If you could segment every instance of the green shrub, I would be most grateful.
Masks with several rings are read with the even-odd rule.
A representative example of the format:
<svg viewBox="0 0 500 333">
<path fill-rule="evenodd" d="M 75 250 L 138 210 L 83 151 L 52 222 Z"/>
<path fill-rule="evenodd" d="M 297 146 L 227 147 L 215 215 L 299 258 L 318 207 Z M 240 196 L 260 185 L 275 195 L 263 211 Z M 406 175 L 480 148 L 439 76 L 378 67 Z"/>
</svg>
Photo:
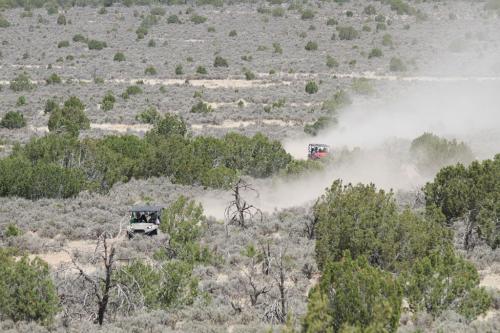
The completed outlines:
<svg viewBox="0 0 500 333">
<path fill-rule="evenodd" d="M 399 324 L 399 319 L 401 312 L 402 296 L 401 289 L 390 273 L 371 266 L 365 258 L 351 259 L 349 252 L 345 252 L 341 261 L 328 264 L 324 270 L 319 285 L 312 290 L 309 295 L 308 310 L 303 322 L 303 332 L 309 333 L 318 332 L 396 332 Z M 342 331 L 350 325 L 355 326 L 358 330 Z"/>
<path fill-rule="evenodd" d="M 305 49 L 305 50 L 309 51 L 313 51 L 318 49 L 318 46 L 316 42 L 310 41 L 306 44 Z"/>
<path fill-rule="evenodd" d="M 59 104 L 53 99 L 48 99 L 45 104 L 44 108 L 44 112 L 46 113 L 50 113 L 52 112 L 59 107 Z"/>
<path fill-rule="evenodd" d="M 67 24 L 66 17 L 62 14 L 60 14 L 57 19 L 57 24 L 60 25 L 65 25 Z"/>
<path fill-rule="evenodd" d="M 437 318 L 444 310 L 454 310 L 466 316 L 468 320 L 474 320 L 478 315 L 486 313 L 491 303 L 491 298 L 483 288 L 479 288 L 479 275 L 474 265 L 455 255 L 451 248 L 443 253 L 433 253 L 426 257 L 419 258 L 409 271 L 403 277 L 405 293 L 410 307 L 413 312 L 421 311 L 425 311 Z"/>
<path fill-rule="evenodd" d="M 124 266 L 116 272 L 116 280 L 120 285 L 127 286 L 127 290 L 134 299 L 143 299 L 145 306 L 149 309 L 167 309 L 179 306 L 191 304 L 198 293 L 198 281 L 192 274 L 192 265 L 183 261 L 174 260 L 170 261 L 166 261 L 157 267 L 137 260 L 132 263 Z"/>
<path fill-rule="evenodd" d="M 48 125 L 49 131 L 54 132 L 64 132 L 74 136 L 78 136 L 80 130 L 90 128 L 90 122 L 85 113 L 85 105 L 76 97 L 72 96 L 67 100 L 64 103 L 62 108 L 58 108 L 51 113 L 49 118 Z"/>
<path fill-rule="evenodd" d="M 160 16 L 164 16 L 166 13 L 165 9 L 161 7 L 153 7 L 152 9 L 151 7 L 150 14 L 153 15 Z"/>
<path fill-rule="evenodd" d="M 101 109 L 104 111 L 108 111 L 112 110 L 116 101 L 116 99 L 111 91 L 108 91 L 101 102 Z"/>
<path fill-rule="evenodd" d="M 379 31 L 383 31 L 387 30 L 387 26 L 383 23 L 377 23 L 376 28 L 377 33 Z"/>
<path fill-rule="evenodd" d="M 378 48 L 373 48 L 370 52 L 368 56 L 369 60 L 370 59 L 375 57 L 376 58 L 382 57 L 383 55 L 382 51 Z"/>
<path fill-rule="evenodd" d="M 0 270 L 0 312 L 4 318 L 12 319 L 14 322 L 23 321 L 34 321 L 44 324 L 50 324 L 59 309 L 59 300 L 56 289 L 52 281 L 48 264 L 39 258 L 30 259 L 24 255 L 20 260 L 16 260 L 12 257 L 0 252 L 0 260 L 2 263 Z"/>
<path fill-rule="evenodd" d="M 16 106 L 21 106 L 26 105 L 27 101 L 25 96 L 19 96 L 19 97 L 16 102 Z"/>
<path fill-rule="evenodd" d="M 170 24 L 180 24 L 181 22 L 178 16 L 176 15 L 170 15 L 167 19 L 167 23 Z"/>
<path fill-rule="evenodd" d="M 283 17 L 285 13 L 285 9 L 282 7 L 274 7 L 272 10 L 272 16 L 275 17 Z"/>
<path fill-rule="evenodd" d="M 283 52 L 283 50 L 280 44 L 281 43 L 275 42 L 272 44 L 273 48 L 273 52 L 277 54 L 282 54 Z"/>
<path fill-rule="evenodd" d="M 477 243 L 476 237 L 488 244 L 493 250 L 500 246 L 500 172 L 500 153 L 491 160 L 486 160 L 481 162 L 475 161 L 467 168 L 460 164 L 443 168 L 437 174 L 433 181 L 427 184 L 424 189 L 426 205 L 430 207 L 434 205 L 438 207 L 446 217 L 447 221 L 450 225 L 459 218 L 467 222 L 464 238 L 464 245 L 467 250 L 472 249 Z"/>
<path fill-rule="evenodd" d="M 143 93 L 143 90 L 137 85 L 134 85 L 127 87 L 125 91 L 122 95 L 123 98 L 126 99 L 130 97 L 131 96 L 141 94 Z"/>
<path fill-rule="evenodd" d="M 22 235 L 22 230 L 18 228 L 15 224 L 9 223 L 11 224 L 8 224 L 4 234 L 5 237 L 16 237 Z M 0 256 L 2 255 L 1 253 Z"/>
<path fill-rule="evenodd" d="M 348 105 L 352 103 L 352 102 L 348 94 L 343 90 L 340 90 L 335 93 L 333 97 L 328 99 L 322 103 L 322 110 L 326 110 L 329 114 L 334 114 L 338 111 L 337 110 Z"/>
<path fill-rule="evenodd" d="M 70 43 L 69 45 L 69 41 L 60 41 L 57 46 L 59 48 L 69 47 Z"/>
<path fill-rule="evenodd" d="M 10 82 L 10 89 L 14 91 L 15 92 L 28 91 L 32 90 L 36 87 L 35 86 L 31 81 L 30 77 L 27 74 L 24 73 L 20 74 Z"/>
<path fill-rule="evenodd" d="M 150 106 L 152 107 L 149 107 L 144 111 L 137 115 L 136 115 L 135 119 L 140 122 L 142 123 L 149 124 L 154 124 L 158 123 L 161 119 L 161 115 L 160 114 L 154 106 Z"/>
<path fill-rule="evenodd" d="M 309 81 L 306 83 L 305 90 L 308 94 L 313 94 L 317 93 L 319 89 L 318 86 L 315 81 Z"/>
<path fill-rule="evenodd" d="M 370 80 L 365 78 L 360 78 L 358 79 L 354 79 L 353 82 L 352 87 L 353 91 L 359 94 L 364 95 L 370 95 L 374 93 L 374 89 L 372 85 Z"/>
<path fill-rule="evenodd" d="M 328 68 L 336 68 L 340 65 L 339 64 L 336 59 L 329 55 L 327 55 L 326 60 L 326 64 Z"/>
<path fill-rule="evenodd" d="M 246 80 L 254 80 L 256 78 L 255 74 L 251 71 L 247 69 L 246 69 L 244 73 L 245 75 Z"/>
<path fill-rule="evenodd" d="M 333 26 L 338 24 L 338 21 L 334 18 L 329 18 L 326 23 L 327 26 Z"/>
<path fill-rule="evenodd" d="M 384 15 L 380 14 L 375 17 L 375 21 L 381 23 L 385 23 L 386 19 L 386 17 Z"/>
<path fill-rule="evenodd" d="M 397 14 L 402 15 L 404 14 L 411 15 L 415 14 L 415 9 L 413 8 L 407 3 L 402 0 L 388 0 L 389 3 L 392 10 L 397 12 Z"/>
<path fill-rule="evenodd" d="M 113 60 L 118 62 L 122 62 L 126 60 L 125 56 L 123 52 L 119 52 L 115 53 Z"/>
<path fill-rule="evenodd" d="M 203 113 L 201 114 L 211 113 L 213 110 L 211 106 L 204 102 L 200 100 L 200 101 L 193 106 L 190 111 L 192 113 Z"/>
<path fill-rule="evenodd" d="M 106 42 L 105 42 L 92 39 L 87 41 L 87 45 L 90 51 L 91 50 L 102 50 L 102 49 L 107 47 L 107 46 Z"/>
<path fill-rule="evenodd" d="M 322 116 L 317 119 L 314 123 L 310 124 L 306 124 L 304 127 L 304 131 L 305 133 L 310 135 L 315 136 L 322 130 L 336 124 L 337 122 L 336 118 L 329 117 L 325 116 Z"/>
<path fill-rule="evenodd" d="M 180 75 L 184 74 L 183 70 L 183 66 L 180 64 L 178 64 L 175 69 L 175 73 L 176 75 Z"/>
<path fill-rule="evenodd" d="M 49 3 L 45 5 L 47 13 L 47 15 L 54 15 L 58 13 L 58 8 L 56 3 Z"/>
<path fill-rule="evenodd" d="M 141 26 L 136 30 L 137 39 L 142 39 L 148 34 L 148 30 L 147 27 Z"/>
<path fill-rule="evenodd" d="M 385 34 L 383 37 L 382 41 L 382 45 L 385 46 L 392 46 L 393 44 L 393 40 L 391 35 L 389 34 Z"/>
<path fill-rule="evenodd" d="M 4 116 L 0 122 L 0 127 L 11 129 L 17 129 L 22 128 L 26 126 L 26 120 L 25 120 L 23 115 L 19 112 L 12 111 L 8 111 Z"/>
<path fill-rule="evenodd" d="M 236 30 L 231 30 L 229 33 L 229 37 L 233 37 L 237 36 L 237 34 Z"/>
<path fill-rule="evenodd" d="M 205 67 L 203 66 L 198 66 L 196 69 L 196 73 L 204 75 L 207 74 L 207 71 Z"/>
<path fill-rule="evenodd" d="M 207 18 L 203 16 L 195 14 L 194 14 L 190 17 L 190 21 L 195 24 L 201 24 L 206 22 L 207 20 Z"/>
<path fill-rule="evenodd" d="M 342 185 L 342 181 L 336 180 L 324 196 L 314 205 L 314 216 L 317 221 L 316 260 L 319 268 L 323 268 L 328 262 L 341 260 L 345 250 L 350 251 L 352 257 L 366 256 L 372 265 L 391 271 L 400 272 L 412 266 L 416 260 L 431 253 L 436 250 L 440 250 L 452 244 L 452 236 L 450 232 L 444 225 L 444 216 L 435 210 L 430 210 L 425 217 L 419 216 L 408 210 L 399 211 L 392 192 L 387 193 L 382 190 L 377 190 L 374 185 Z"/>
<path fill-rule="evenodd" d="M 157 72 L 154 66 L 151 65 L 147 67 L 146 68 L 144 71 L 145 74 L 148 75 L 156 75 L 157 73 Z"/>
<path fill-rule="evenodd" d="M 390 71 L 397 72 L 403 72 L 407 70 L 407 68 L 403 61 L 400 58 L 394 57 L 392 58 L 391 58 L 389 66 Z"/>
<path fill-rule="evenodd" d="M 359 37 L 359 32 L 351 26 L 345 27 L 343 27 L 337 26 L 338 36 L 340 40 L 353 40 Z"/>
<path fill-rule="evenodd" d="M 74 35 L 72 39 L 74 43 L 75 42 L 78 42 L 87 43 L 87 38 L 85 37 L 81 34 L 78 34 Z"/>
<path fill-rule="evenodd" d="M 214 67 L 228 67 L 228 63 L 226 59 L 225 59 L 220 56 L 216 56 L 214 60 Z"/>
<path fill-rule="evenodd" d="M 9 25 L 11 25 L 9 21 L 1 15 L 0 16 L 0 28 L 7 28 L 11 26 Z"/>
<path fill-rule="evenodd" d="M 413 140 L 410 147 L 410 152 L 418 168 L 423 172 L 433 174 L 443 167 L 448 165 L 452 165 L 460 162 L 465 163 L 470 163 L 473 159 L 473 155 L 471 150 L 465 143 L 454 140 L 448 140 L 437 136 L 431 133 L 424 133 L 424 134 Z"/>
<path fill-rule="evenodd" d="M 156 124 L 151 133 L 152 135 L 156 135 L 168 138 L 172 136 L 179 136 L 184 137 L 187 131 L 186 125 L 183 119 L 178 116 L 167 113 L 162 119 L 156 122 Z M 147 119 L 152 122 L 156 116 L 152 111 L 154 110 L 149 110 L 148 118 L 143 118 L 144 120 Z"/>
<path fill-rule="evenodd" d="M 306 9 L 301 12 L 301 19 L 304 20 L 309 20 L 314 18 L 314 12 L 310 9 Z"/>
<path fill-rule="evenodd" d="M 156 42 L 152 39 L 150 39 L 148 43 L 148 47 L 156 47 Z"/>
<path fill-rule="evenodd" d="M 54 84 L 58 84 L 62 83 L 62 79 L 55 73 L 53 73 L 46 79 L 46 83 L 47 85 Z"/>
<path fill-rule="evenodd" d="M 367 15 L 374 15 L 376 14 L 376 10 L 374 6 L 373 5 L 369 5 L 364 8 L 363 13 Z"/>
</svg>

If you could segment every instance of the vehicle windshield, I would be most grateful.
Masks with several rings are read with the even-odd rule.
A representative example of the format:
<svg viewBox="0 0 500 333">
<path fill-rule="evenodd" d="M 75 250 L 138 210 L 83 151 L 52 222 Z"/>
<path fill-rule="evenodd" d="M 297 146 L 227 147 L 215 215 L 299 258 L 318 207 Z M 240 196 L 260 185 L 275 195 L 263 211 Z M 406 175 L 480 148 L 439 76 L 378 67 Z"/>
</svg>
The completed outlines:
<svg viewBox="0 0 500 333">
<path fill-rule="evenodd" d="M 132 212 L 130 219 L 130 224 L 137 223 L 152 223 L 159 224 L 160 221 L 158 212 Z"/>
</svg>

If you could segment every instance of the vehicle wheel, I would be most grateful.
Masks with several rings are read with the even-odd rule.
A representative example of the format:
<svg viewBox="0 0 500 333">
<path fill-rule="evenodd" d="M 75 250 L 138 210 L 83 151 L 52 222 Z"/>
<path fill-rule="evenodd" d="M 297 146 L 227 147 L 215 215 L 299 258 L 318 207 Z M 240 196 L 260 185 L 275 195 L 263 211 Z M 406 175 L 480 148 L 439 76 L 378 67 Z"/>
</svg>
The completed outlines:
<svg viewBox="0 0 500 333">
<path fill-rule="evenodd" d="M 157 233 L 157 230 L 155 230 L 150 233 L 151 236 L 156 235 L 157 235 L 158 231 Z"/>
</svg>

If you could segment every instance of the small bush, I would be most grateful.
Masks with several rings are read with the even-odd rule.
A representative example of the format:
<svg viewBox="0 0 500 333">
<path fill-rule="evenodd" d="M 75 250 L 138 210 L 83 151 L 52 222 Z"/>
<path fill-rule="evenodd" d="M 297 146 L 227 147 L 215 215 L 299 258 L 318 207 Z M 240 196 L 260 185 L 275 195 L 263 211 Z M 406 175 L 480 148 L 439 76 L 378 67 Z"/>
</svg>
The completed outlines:
<svg viewBox="0 0 500 333">
<path fill-rule="evenodd" d="M 9 223 L 11 224 L 8 224 L 4 234 L 6 238 L 7 237 L 16 237 L 21 235 L 22 234 L 22 230 L 18 228 L 15 224 Z"/>
<path fill-rule="evenodd" d="M 19 112 L 10 111 L 5 114 L 5 115 L 0 122 L 0 127 L 6 128 L 9 129 L 17 129 L 22 128 L 26 126 L 26 122 L 23 115 Z"/>
<path fill-rule="evenodd" d="M 74 35 L 72 40 L 74 41 L 72 42 L 78 42 L 87 43 L 87 38 L 85 37 L 81 34 L 77 34 L 75 35 Z"/>
<path fill-rule="evenodd" d="M 236 30 L 231 30 L 229 33 L 229 37 L 233 37 L 237 36 L 237 34 Z"/>
<path fill-rule="evenodd" d="M 340 65 L 339 64 L 336 59 L 329 55 L 327 55 L 326 59 L 326 63 L 327 67 L 332 68 L 336 68 Z"/>
<path fill-rule="evenodd" d="M 337 122 L 336 118 L 334 118 L 326 116 L 322 116 L 317 119 L 314 123 L 310 124 L 306 124 L 304 127 L 304 132 L 312 136 L 316 136 L 320 131 L 326 128 L 336 124 Z"/>
<path fill-rule="evenodd" d="M 126 90 L 122 95 L 122 97 L 126 99 L 130 96 L 141 94 L 144 91 L 138 85 L 134 85 L 126 88 Z"/>
<path fill-rule="evenodd" d="M 377 23 L 376 27 L 376 31 L 379 32 L 379 31 L 383 31 L 387 30 L 387 28 L 386 24 L 382 23 Z"/>
<path fill-rule="evenodd" d="M 10 82 L 10 89 L 16 92 L 25 91 L 29 91 L 35 88 L 35 85 L 32 83 L 30 78 L 27 74 L 23 73 L 24 74 L 20 74 L 14 79 Z"/>
<path fill-rule="evenodd" d="M 353 91 L 354 91 L 359 94 L 364 95 L 369 95 L 373 94 L 374 90 L 369 80 L 365 78 L 354 79 L 352 86 Z"/>
<path fill-rule="evenodd" d="M 50 113 L 52 112 L 59 107 L 59 104 L 53 99 L 48 99 L 45 104 L 44 108 L 44 112 L 46 113 Z"/>
<path fill-rule="evenodd" d="M 308 81 L 305 87 L 305 91 L 309 94 L 313 94 L 317 93 L 319 89 L 318 86 L 315 81 Z"/>
<path fill-rule="evenodd" d="M 347 26 L 349 27 L 337 27 L 338 35 L 339 39 L 342 40 L 353 40 L 359 37 L 359 32 L 351 26 Z"/>
<path fill-rule="evenodd" d="M 383 55 L 382 51 L 378 48 L 373 48 L 370 52 L 368 56 L 369 60 L 370 59 L 375 57 L 376 58 L 382 57 Z"/>
<path fill-rule="evenodd" d="M 190 111 L 192 113 L 203 113 L 201 114 L 211 113 L 213 110 L 211 106 L 206 103 L 202 102 L 204 101 L 200 101 L 192 107 Z"/>
<path fill-rule="evenodd" d="M 390 71 L 397 72 L 402 72 L 407 70 L 407 68 L 403 61 L 400 58 L 394 57 L 390 59 Z"/>
<path fill-rule="evenodd" d="M 10 23 L 7 19 L 0 15 L 0 28 L 6 28 L 10 27 Z"/>
<path fill-rule="evenodd" d="M 165 9 L 161 7 L 155 7 L 150 10 L 150 14 L 153 15 L 160 16 L 164 16 L 166 13 Z"/>
<path fill-rule="evenodd" d="M 170 24 L 180 24 L 181 22 L 178 16 L 176 15 L 170 15 L 167 19 L 167 23 Z"/>
<path fill-rule="evenodd" d="M 195 24 L 201 24 L 206 22 L 207 20 L 207 18 L 203 16 L 195 14 L 194 14 L 190 17 L 190 21 Z"/>
<path fill-rule="evenodd" d="M 247 69 L 244 74 L 245 74 L 246 81 L 247 80 L 254 80 L 256 76 L 255 75 L 254 73 Z"/>
<path fill-rule="evenodd" d="M 65 25 L 67 24 L 66 17 L 62 14 L 60 14 L 57 19 L 57 24 L 60 25 Z"/>
<path fill-rule="evenodd" d="M 225 59 L 220 56 L 216 56 L 214 62 L 214 67 L 228 67 L 228 63 L 226 59 Z"/>
<path fill-rule="evenodd" d="M 148 33 L 148 29 L 146 27 L 142 26 L 140 26 L 136 31 L 137 39 L 143 39 Z"/>
<path fill-rule="evenodd" d="M 283 17 L 285 13 L 285 9 L 281 7 L 276 7 L 272 9 L 272 16 L 275 17 Z"/>
<path fill-rule="evenodd" d="M 196 70 L 196 73 L 204 75 L 208 73 L 207 72 L 206 68 L 202 66 L 198 66 Z"/>
<path fill-rule="evenodd" d="M 161 119 L 161 115 L 160 114 L 154 106 L 150 106 L 152 107 L 149 107 L 144 111 L 137 115 L 136 115 L 135 119 L 140 122 L 142 123 L 149 124 L 154 124 L 158 123 Z"/>
<path fill-rule="evenodd" d="M 25 96 L 19 96 L 19 97 L 16 102 L 16 106 L 21 106 L 26 105 L 27 101 Z"/>
<path fill-rule="evenodd" d="M 376 14 L 376 10 L 374 6 L 373 5 L 369 5 L 364 8 L 363 13 L 367 15 L 374 15 Z"/>
<path fill-rule="evenodd" d="M 283 52 L 283 50 L 280 44 L 281 43 L 275 42 L 272 44 L 273 48 L 273 53 L 280 54 L 284 53 Z"/>
<path fill-rule="evenodd" d="M 305 50 L 310 51 L 314 51 L 318 49 L 318 47 L 317 43 L 313 41 L 310 41 L 306 44 L 305 49 Z"/>
<path fill-rule="evenodd" d="M 80 130 L 90 128 L 90 122 L 85 113 L 85 106 L 78 97 L 72 96 L 65 101 L 62 108 L 58 108 L 51 113 L 49 118 L 48 125 L 49 131 L 64 132 L 74 136 L 78 136 Z"/>
<path fill-rule="evenodd" d="M 338 24 L 338 21 L 334 18 L 329 18 L 326 23 L 327 26 L 333 26 Z"/>
<path fill-rule="evenodd" d="M 69 47 L 70 43 L 69 45 L 69 41 L 60 41 L 57 46 L 59 48 Z"/>
<path fill-rule="evenodd" d="M 146 68 L 144 71 L 145 74 L 148 75 L 156 75 L 157 73 L 157 72 L 154 66 L 151 65 L 147 67 Z"/>
<path fill-rule="evenodd" d="M 311 9 L 306 9 L 302 11 L 301 15 L 301 19 L 304 20 L 308 20 L 313 19 L 315 14 L 314 13 Z"/>
<path fill-rule="evenodd" d="M 102 101 L 101 104 L 101 109 L 104 111 L 108 111 L 112 110 L 116 101 L 116 99 L 111 91 L 108 91 L 106 95 L 104 96 Z"/>
<path fill-rule="evenodd" d="M 382 39 L 382 45 L 385 46 L 392 46 L 393 44 L 393 40 L 391 35 L 389 34 L 385 34 Z"/>
<path fill-rule="evenodd" d="M 54 84 L 58 84 L 62 83 L 62 79 L 55 73 L 54 73 L 50 75 L 49 78 L 46 79 L 46 83 L 47 85 Z"/>
<path fill-rule="evenodd" d="M 107 46 L 106 42 L 96 40 L 92 39 L 87 42 L 87 47 L 88 45 L 89 50 L 101 50 Z"/>
<path fill-rule="evenodd" d="M 375 19 L 376 22 L 383 23 L 386 21 L 386 17 L 384 15 L 380 14 L 376 16 Z"/>
<path fill-rule="evenodd" d="M 155 43 L 154 39 L 150 39 L 148 43 L 148 47 L 156 47 L 156 41 Z"/>
<path fill-rule="evenodd" d="M 126 60 L 125 56 L 123 52 L 119 52 L 115 53 L 113 60 L 118 62 L 122 62 Z"/>
<path fill-rule="evenodd" d="M 178 64 L 175 69 L 175 73 L 176 75 L 180 75 L 184 74 L 183 67 L 181 64 Z"/>
</svg>

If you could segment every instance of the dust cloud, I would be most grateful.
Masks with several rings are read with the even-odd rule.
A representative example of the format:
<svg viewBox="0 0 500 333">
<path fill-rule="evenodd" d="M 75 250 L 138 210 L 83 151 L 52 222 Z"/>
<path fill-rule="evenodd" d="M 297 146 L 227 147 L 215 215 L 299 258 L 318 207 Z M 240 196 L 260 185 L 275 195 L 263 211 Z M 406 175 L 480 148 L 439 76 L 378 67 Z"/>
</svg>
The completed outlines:
<svg viewBox="0 0 500 333">
<path fill-rule="evenodd" d="M 435 175 L 420 174 L 409 152 L 411 141 L 426 132 L 431 132 L 442 137 L 462 141 L 469 145 L 477 159 L 491 158 L 500 151 L 500 81 L 462 80 L 438 82 L 392 82 L 379 91 L 377 97 L 360 100 L 355 99 L 355 103 L 341 112 L 336 126 L 323 131 L 316 137 L 312 138 L 304 135 L 283 141 L 284 148 L 295 158 L 304 160 L 307 156 L 307 144 L 312 143 L 327 143 L 332 147 L 333 162 L 322 171 L 295 177 L 276 177 L 271 180 L 252 180 L 253 184 L 259 194 L 247 193 L 246 200 L 267 212 L 310 203 L 317 199 L 334 180 L 340 178 L 346 183 L 374 183 L 380 188 L 398 190 L 417 190 Z M 219 192 L 215 195 L 209 194 L 199 199 L 204 205 L 207 214 L 219 218 L 223 218 L 224 208 L 231 198 L 229 192 Z"/>
</svg>

